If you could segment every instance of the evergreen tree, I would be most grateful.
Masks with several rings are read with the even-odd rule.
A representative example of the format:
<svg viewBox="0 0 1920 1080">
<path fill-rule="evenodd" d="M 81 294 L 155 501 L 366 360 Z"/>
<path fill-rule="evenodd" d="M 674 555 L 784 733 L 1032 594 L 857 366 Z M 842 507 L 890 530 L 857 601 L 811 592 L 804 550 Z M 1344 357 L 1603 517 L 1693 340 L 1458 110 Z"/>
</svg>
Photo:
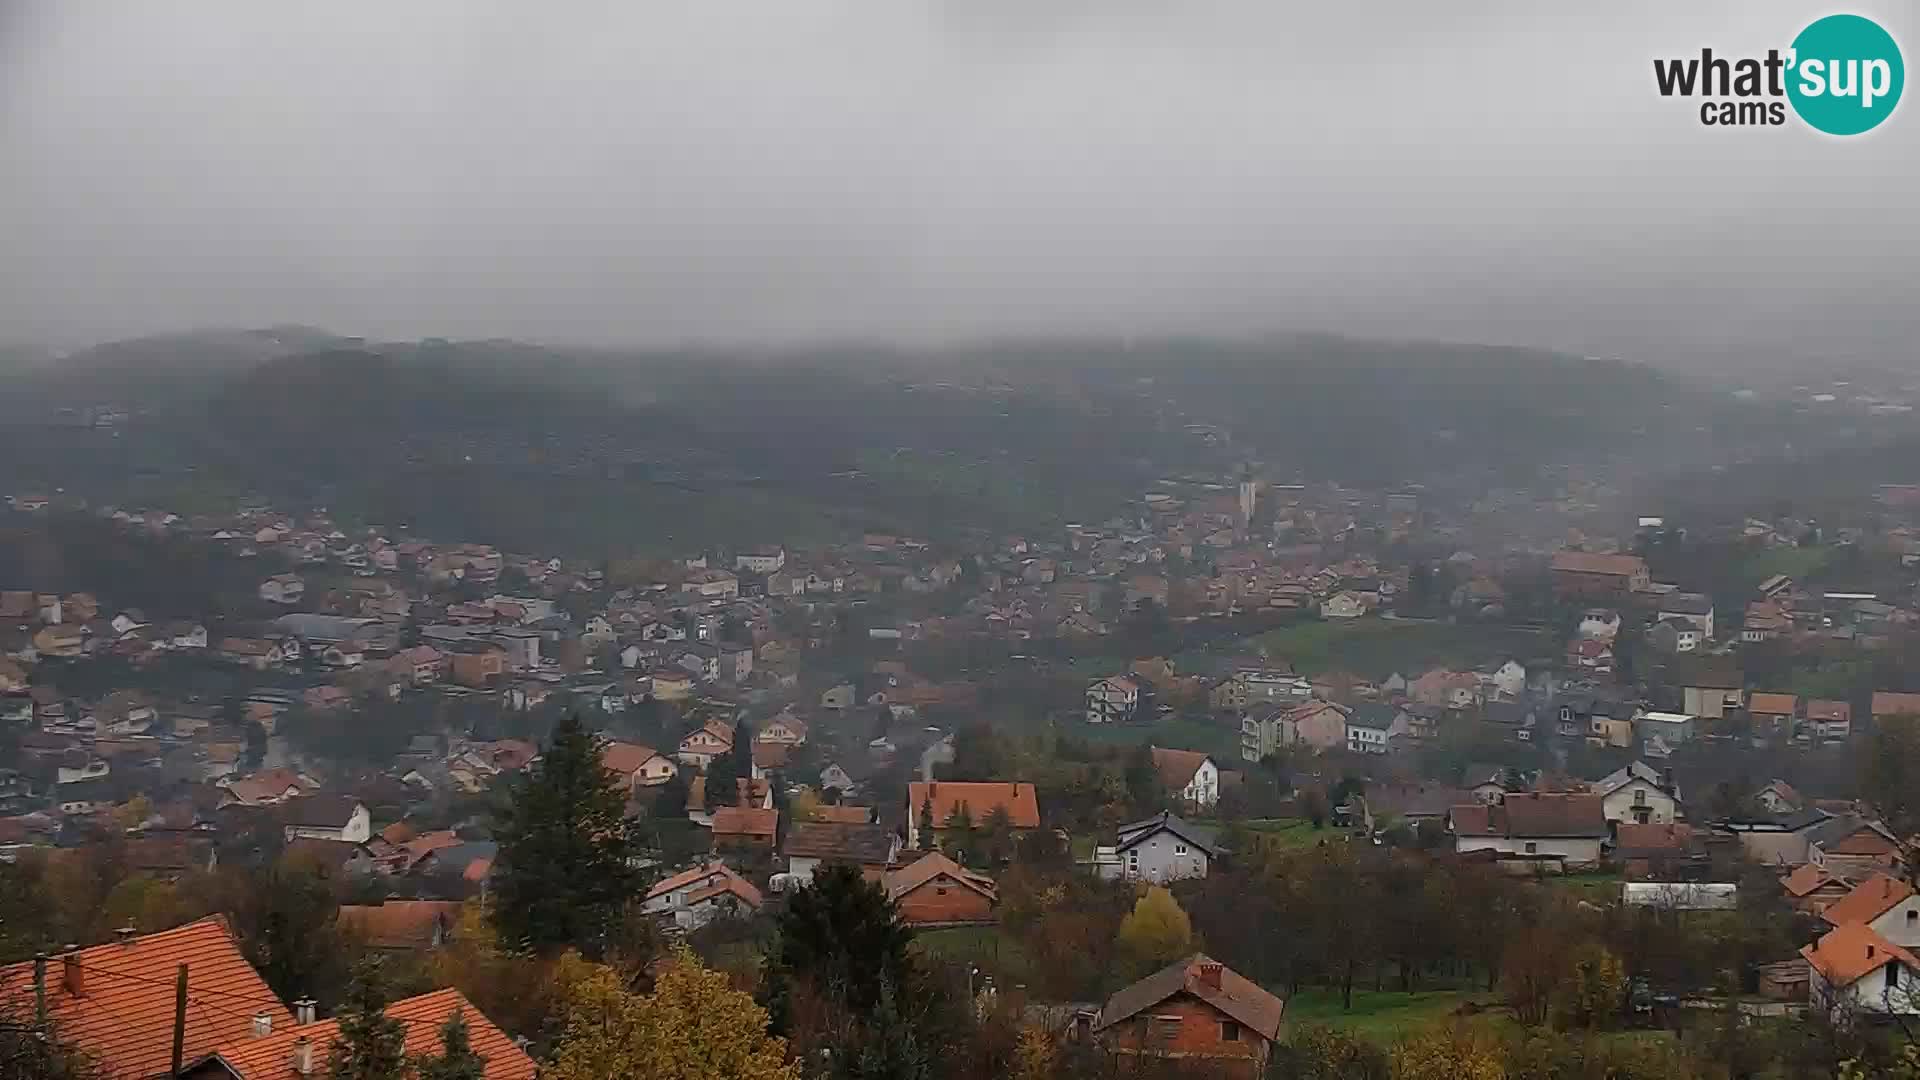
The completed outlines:
<svg viewBox="0 0 1920 1080">
<path fill-rule="evenodd" d="M 496 864 L 493 918 L 504 941 L 544 950 L 575 946 L 596 954 L 620 906 L 641 888 L 644 879 L 631 863 L 639 848 L 635 831 L 624 815 L 624 798 L 602 763 L 603 740 L 586 731 L 576 713 L 570 713 L 558 724 L 540 762 L 514 786 L 509 802 L 497 815 L 495 831 L 500 853 Z"/>
<path fill-rule="evenodd" d="M 918 837 L 919 849 L 924 852 L 933 851 L 936 841 L 934 816 L 931 795 L 925 796 L 919 812 L 918 827 Z"/>
<path fill-rule="evenodd" d="M 777 1003 L 782 997 L 788 980 L 806 980 L 819 993 L 858 1013 L 878 1007 L 884 986 L 905 987 L 910 971 L 909 946 L 913 932 L 900 921 L 896 907 L 880 885 L 866 881 L 856 866 L 836 862 L 816 871 L 811 885 L 794 893 L 779 921 L 779 945 L 773 954 L 768 989 Z"/>
<path fill-rule="evenodd" d="M 832 1060 L 834 1080 L 930 1080 L 933 1075 L 933 1055 L 910 1018 L 902 1014 L 892 983 L 882 983 L 878 1007 L 855 1034 L 854 1043 L 836 1052 Z"/>
<path fill-rule="evenodd" d="M 978 862 L 977 833 L 969 808 L 962 802 L 949 816 L 945 826 L 954 860 L 963 865 L 972 866 Z"/>
<path fill-rule="evenodd" d="M 380 963 L 369 959 L 358 966 L 348 990 L 347 1000 L 337 1019 L 339 1035 L 331 1047 L 330 1075 L 337 1080 L 398 1080 L 407 1074 L 407 1062 L 404 1046 L 406 1032 L 404 1023 L 385 1014 L 385 996 L 381 983 Z"/>
<path fill-rule="evenodd" d="M 424 1055 L 416 1059 L 414 1066 L 418 1080 L 483 1080 L 486 1060 L 472 1049 L 469 1031 L 462 1010 L 456 1009 L 440 1030 L 443 1052 L 439 1055 Z"/>
<path fill-rule="evenodd" d="M 736 727 L 732 744 L 727 752 L 715 758 L 708 768 L 705 781 L 706 804 L 709 810 L 724 806 L 735 805 L 738 800 L 738 780 L 752 776 L 751 732 L 745 723 Z"/>
</svg>

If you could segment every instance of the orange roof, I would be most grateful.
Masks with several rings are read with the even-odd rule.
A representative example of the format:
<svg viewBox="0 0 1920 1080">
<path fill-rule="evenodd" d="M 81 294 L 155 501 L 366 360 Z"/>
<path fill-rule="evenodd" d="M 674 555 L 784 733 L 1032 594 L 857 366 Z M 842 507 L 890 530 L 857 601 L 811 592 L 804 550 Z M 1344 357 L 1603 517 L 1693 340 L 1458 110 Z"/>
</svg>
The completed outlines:
<svg viewBox="0 0 1920 1080">
<path fill-rule="evenodd" d="M 1193 783 L 1195 775 L 1201 764 L 1209 759 L 1209 755 L 1200 752 L 1152 747 L 1151 752 L 1152 760 L 1164 786 L 1177 791 L 1184 789 Z"/>
<path fill-rule="evenodd" d="M 219 1046 L 251 1035 L 253 1014 L 265 1011 L 276 1025 L 291 1023 L 292 1016 L 242 955 L 223 918 L 212 916 L 166 931 L 84 949 L 50 959 L 47 969 L 49 1014 L 64 1039 L 95 1061 L 108 1077 L 151 1077 L 170 1070 L 176 977 L 180 964 L 188 966 L 188 991 L 183 1060 L 189 1064 L 204 1059 Z M 32 961 L 0 967 L 0 999 L 30 1013 L 33 1008 Z M 78 994 L 68 975 L 78 979 Z"/>
<path fill-rule="evenodd" d="M 975 825 L 982 824 L 996 809 L 1005 808 L 1013 828 L 1025 829 L 1038 828 L 1040 824 L 1035 788 L 1031 783 L 1009 782 L 959 782 L 947 781 L 919 782 L 909 783 L 908 810 L 917 821 L 924 805 L 931 799 L 933 820 L 936 827 L 941 827 L 964 806 Z"/>
<path fill-rule="evenodd" d="M 777 830 L 778 810 L 729 806 L 719 808 L 714 812 L 712 826 L 714 835 L 762 837 L 772 840 Z"/>
<path fill-rule="evenodd" d="M 402 1021 L 406 1029 L 405 1050 L 408 1055 L 438 1054 L 444 1049 L 439 1030 L 456 1010 L 463 1014 L 473 1051 L 485 1059 L 485 1080 L 529 1080 L 536 1075 L 536 1063 L 456 989 L 449 988 L 391 1003 L 384 1011 L 388 1017 Z M 330 1019 L 300 1026 L 275 1024 L 274 1033 L 260 1038 L 243 1037 L 221 1044 L 217 1057 L 240 1080 L 299 1077 L 292 1064 L 295 1043 L 303 1037 L 311 1042 L 315 1074 L 324 1075 L 338 1029 L 337 1020 Z"/>
<path fill-rule="evenodd" d="M 1872 696 L 1871 711 L 1876 718 L 1899 715 L 1908 716 L 1920 716 L 1920 693 L 1876 691 Z"/>
<path fill-rule="evenodd" d="M 656 750 L 643 744 L 627 742 L 608 742 L 604 748 L 602 759 L 604 767 L 624 776 L 638 771 L 652 758 L 660 756 Z"/>
<path fill-rule="evenodd" d="M 943 878 L 977 892 L 991 900 L 997 899 L 997 887 L 991 878 L 965 869 L 943 854 L 936 851 L 925 854 L 907 866 L 887 872 L 884 877 L 884 885 L 891 899 L 897 899 L 927 884 Z"/>
<path fill-rule="evenodd" d="M 668 894 L 676 890 L 709 878 L 719 879 L 696 893 L 694 897 L 701 898 L 723 892 L 731 892 L 758 908 L 763 902 L 762 894 L 756 887 L 723 862 L 716 860 L 665 878 L 653 886 L 646 895 L 648 899 Z"/>
<path fill-rule="evenodd" d="M 847 824 L 864 824 L 872 820 L 872 811 L 869 807 L 842 804 L 838 805 L 822 805 L 815 807 L 813 814 L 813 821 Z"/>
<path fill-rule="evenodd" d="M 781 769 L 787 766 L 790 756 L 789 744 L 773 742 L 756 741 L 752 747 L 752 762 L 755 768 L 764 769 Z"/>
<path fill-rule="evenodd" d="M 1877 872 L 1858 885 L 1850 892 L 1825 910 L 1821 917 L 1831 925 L 1840 926 L 1850 923 L 1870 923 L 1891 908 L 1914 894 L 1913 888 L 1905 882 Z"/>
<path fill-rule="evenodd" d="M 1828 722 L 1851 722 L 1851 707 L 1848 702 L 1819 699 L 1812 699 L 1807 702 L 1806 715 L 1809 720 Z"/>
<path fill-rule="evenodd" d="M 1856 922 L 1841 926 L 1824 935 L 1814 944 L 1803 947 L 1799 954 L 1833 986 L 1847 986 L 1892 960 L 1897 960 L 1911 968 L 1920 968 L 1920 961 L 1905 949 L 1889 941 L 1864 924 Z"/>
<path fill-rule="evenodd" d="M 455 901 L 412 900 L 390 899 L 379 904 L 365 905 L 341 905 L 338 911 L 338 921 L 342 927 L 356 933 L 374 948 L 401 949 L 427 948 L 433 946 L 435 926 L 449 927 L 459 919 L 462 903 Z"/>
<path fill-rule="evenodd" d="M 1769 692 L 1755 692 L 1749 697 L 1749 712 L 1755 714 L 1792 716 L 1797 710 L 1797 696 L 1793 694 Z"/>
<path fill-rule="evenodd" d="M 1831 883 L 1848 884 L 1845 880 L 1812 863 L 1806 863 L 1796 868 L 1780 881 L 1788 894 L 1797 898 L 1807 896 Z"/>
</svg>

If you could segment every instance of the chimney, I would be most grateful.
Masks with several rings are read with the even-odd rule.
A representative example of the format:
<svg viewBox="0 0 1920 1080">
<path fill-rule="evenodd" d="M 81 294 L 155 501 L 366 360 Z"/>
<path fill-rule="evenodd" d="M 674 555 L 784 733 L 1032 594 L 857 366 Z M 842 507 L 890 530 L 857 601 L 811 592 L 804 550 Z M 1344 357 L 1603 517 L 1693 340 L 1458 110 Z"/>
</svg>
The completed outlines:
<svg viewBox="0 0 1920 1080">
<path fill-rule="evenodd" d="M 79 958 L 77 945 L 71 947 L 62 958 L 63 964 L 62 980 L 65 991 L 72 996 L 79 997 L 85 995 L 85 974 Z"/>
<path fill-rule="evenodd" d="M 1197 965 L 1197 981 L 1199 985 L 1218 991 L 1221 987 L 1223 965 L 1217 962 L 1208 961 Z"/>
<path fill-rule="evenodd" d="M 137 927 L 130 925 L 118 928 L 114 931 L 116 940 L 120 944 L 129 944 L 137 933 Z"/>
<path fill-rule="evenodd" d="M 315 1022 L 315 1011 L 316 1003 L 314 999 L 304 998 L 294 1001 L 295 1021 L 297 1026 L 309 1025 Z"/>
<path fill-rule="evenodd" d="M 262 1038 L 272 1034 L 272 1017 L 267 1011 L 260 1011 L 252 1016 L 252 1033 L 254 1038 Z"/>
<path fill-rule="evenodd" d="M 295 1073 L 301 1076 L 311 1076 L 314 1069 L 311 1040 L 304 1035 L 297 1038 L 294 1042 L 292 1052 L 292 1067 Z"/>
</svg>

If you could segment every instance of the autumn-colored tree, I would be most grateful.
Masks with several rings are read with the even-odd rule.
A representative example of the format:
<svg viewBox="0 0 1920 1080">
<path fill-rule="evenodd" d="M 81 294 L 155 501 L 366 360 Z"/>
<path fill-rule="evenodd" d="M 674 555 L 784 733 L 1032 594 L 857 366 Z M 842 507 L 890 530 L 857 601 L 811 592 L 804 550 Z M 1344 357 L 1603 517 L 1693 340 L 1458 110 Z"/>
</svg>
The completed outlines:
<svg viewBox="0 0 1920 1080">
<path fill-rule="evenodd" d="M 786 1062 L 785 1042 L 767 1034 L 767 1014 L 748 995 L 729 989 L 725 976 L 702 967 L 690 951 L 682 947 L 648 996 L 632 994 L 611 969 L 601 968 L 571 987 L 566 1002 L 566 1026 L 542 1075 L 553 1080 L 602 1080 L 607 1077 L 630 1077 L 648 1080 L 799 1080 L 799 1066 Z"/>
<path fill-rule="evenodd" d="M 1021 1029 L 1015 1051 L 1016 1070 L 1014 1074 L 1015 1080 L 1049 1080 L 1054 1073 L 1056 1053 L 1052 1038 L 1044 1028 L 1029 1025 Z"/>
<path fill-rule="evenodd" d="M 1286 1042 L 1275 1046 L 1268 1075 L 1276 1080 L 1388 1080 L 1389 1066 L 1387 1054 L 1377 1045 L 1351 1033 L 1314 1025 L 1293 1029 Z"/>
<path fill-rule="evenodd" d="M 1505 1080 L 1507 1075 L 1501 1047 L 1486 1035 L 1457 1026 L 1436 1026 L 1404 1039 L 1393 1046 L 1388 1055 L 1390 1080 L 1427 1080 L 1438 1077 L 1454 1080 Z"/>
<path fill-rule="evenodd" d="M 1167 889 L 1151 885 L 1138 900 L 1130 914 L 1121 922 L 1116 941 L 1121 961 L 1135 975 L 1144 974 L 1162 967 L 1191 952 L 1194 946 L 1191 923 L 1186 913 Z"/>
<path fill-rule="evenodd" d="M 1589 942 L 1574 948 L 1566 959 L 1564 972 L 1557 988 L 1556 1011 L 1563 1026 L 1597 1028 L 1618 1014 L 1624 1001 L 1626 977 L 1618 957 L 1601 944 Z"/>
<path fill-rule="evenodd" d="M 1566 944 L 1563 933 L 1552 926 L 1537 924 L 1520 929 L 1503 953 L 1501 983 L 1507 1001 L 1521 1023 L 1531 1025 L 1543 1024 L 1551 1012 L 1556 991 L 1565 971 Z"/>
<path fill-rule="evenodd" d="M 811 822 L 817 820 L 819 808 L 822 804 L 820 796 L 811 788 L 804 788 L 788 803 L 788 817 L 791 822 Z"/>
</svg>

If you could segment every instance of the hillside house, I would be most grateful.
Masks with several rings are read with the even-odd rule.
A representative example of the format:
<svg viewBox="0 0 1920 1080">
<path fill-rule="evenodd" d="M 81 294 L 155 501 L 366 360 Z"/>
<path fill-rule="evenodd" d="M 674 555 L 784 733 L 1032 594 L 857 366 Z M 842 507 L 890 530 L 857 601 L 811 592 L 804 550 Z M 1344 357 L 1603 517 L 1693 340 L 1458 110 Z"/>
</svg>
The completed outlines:
<svg viewBox="0 0 1920 1080">
<path fill-rule="evenodd" d="M 717 918 L 738 915 L 749 915 L 763 907 L 764 899 L 760 890 L 721 861 L 714 860 L 662 879 L 649 890 L 641 903 L 644 912 L 669 920 L 680 930 L 698 929 Z"/>
<path fill-rule="evenodd" d="M 1152 747 L 1150 751 L 1154 766 L 1159 774 L 1162 785 L 1172 796 L 1189 806 L 1201 809 L 1211 808 L 1218 803 L 1220 790 L 1220 771 L 1209 755 L 1199 752 Z"/>
<path fill-rule="evenodd" d="M 1096 871 L 1103 877 L 1163 884 L 1177 879 L 1205 877 L 1219 852 L 1212 833 L 1192 825 L 1170 812 L 1163 812 L 1150 818 L 1119 826 L 1111 858 L 1096 858 Z"/>
<path fill-rule="evenodd" d="M 709 720 L 702 727 L 691 732 L 681 740 L 676 755 L 681 763 L 704 771 L 715 759 L 730 752 L 735 738 L 735 728 L 719 720 Z"/>
<path fill-rule="evenodd" d="M 1652 581 L 1644 559 L 1631 555 L 1601 554 L 1564 550 L 1553 555 L 1550 569 L 1556 593 L 1564 599 L 1622 597 L 1648 589 Z"/>
<path fill-rule="evenodd" d="M 1908 950 L 1890 941 L 1862 923 L 1852 923 L 1827 932 L 1816 942 L 1799 950 L 1809 969 L 1809 1003 L 1815 1008 L 1824 1008 L 1840 1019 L 1852 1014 L 1920 1015 L 1920 994 L 1914 991 L 1920 980 L 1920 961 Z"/>
<path fill-rule="evenodd" d="M 1113 994 L 1084 1027 L 1111 1051 L 1126 1057 L 1160 1058 L 1206 1067 L 1211 1075 L 1251 1080 L 1262 1076 L 1282 1026 L 1285 1002 L 1205 954 L 1195 953 Z"/>
<path fill-rule="evenodd" d="M 919 928 L 991 924 L 996 918 L 997 886 L 990 877 L 960 866 L 940 852 L 929 852 L 901 867 L 887 871 L 883 879 L 883 885 L 905 924 Z"/>
<path fill-rule="evenodd" d="M 919 850 L 923 819 L 931 822 L 936 835 L 964 813 L 977 827 L 998 811 L 1005 810 L 1011 830 L 1020 831 L 1041 826 L 1034 784 L 1017 782 L 997 782 L 915 781 L 909 783 L 905 811 L 906 832 L 905 847 Z"/>
<path fill-rule="evenodd" d="M 790 823 L 782 850 L 788 861 L 788 873 L 798 885 L 811 884 L 814 874 L 822 864 L 836 862 L 856 866 L 871 877 L 879 877 L 893 864 L 900 851 L 900 837 L 890 828 L 881 824 L 811 821 Z"/>
<path fill-rule="evenodd" d="M 1449 812 L 1449 826 L 1454 835 L 1456 852 L 1492 851 L 1531 864 L 1549 864 L 1561 870 L 1589 867 L 1599 864 L 1602 845 L 1610 836 L 1600 796 L 1589 794 L 1510 793 L 1494 805 L 1471 804 L 1453 807 Z"/>
<path fill-rule="evenodd" d="M 1139 704 L 1141 689 L 1139 681 L 1132 675 L 1118 675 L 1096 680 L 1089 685 L 1086 694 L 1086 720 L 1091 724 L 1122 722 L 1133 719 Z"/>
</svg>

